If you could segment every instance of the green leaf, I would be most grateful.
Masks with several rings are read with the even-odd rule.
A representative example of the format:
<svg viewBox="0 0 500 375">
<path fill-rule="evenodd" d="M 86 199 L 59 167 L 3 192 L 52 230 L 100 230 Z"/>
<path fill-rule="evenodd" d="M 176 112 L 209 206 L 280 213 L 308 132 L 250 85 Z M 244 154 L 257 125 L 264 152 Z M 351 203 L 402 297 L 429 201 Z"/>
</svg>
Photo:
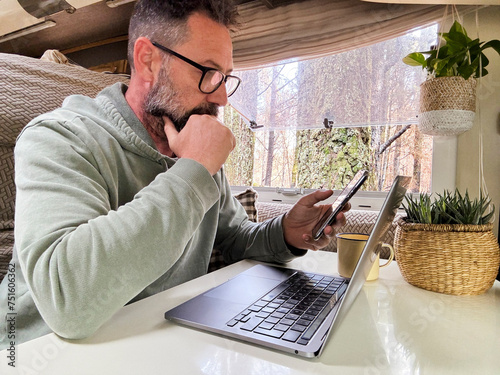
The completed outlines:
<svg viewBox="0 0 500 375">
<path fill-rule="evenodd" d="M 467 33 L 465 29 L 458 21 L 454 21 L 453 25 L 451 27 L 449 32 L 452 33 L 462 34 L 467 37 Z"/>
<path fill-rule="evenodd" d="M 488 66 L 489 64 L 489 59 L 482 53 L 477 57 L 478 61 L 478 65 L 479 67 L 479 62 L 481 62 L 481 66 L 484 67 Z"/>
<path fill-rule="evenodd" d="M 484 213 L 490 209 L 491 203 L 491 199 L 484 197 L 472 200 L 469 195 L 467 189 L 463 196 L 457 188 L 453 193 L 445 190 L 443 194 L 437 194 L 437 198 L 432 202 L 429 195 L 423 194 L 414 199 L 411 195 L 407 196 L 403 207 L 406 212 L 408 222 L 435 224 L 484 224 L 489 223 L 493 216 L 495 207 L 493 206 L 490 212 L 486 214 Z"/>
<path fill-rule="evenodd" d="M 486 56 L 482 54 L 474 59 L 470 65 L 472 72 L 469 76 L 473 74 L 475 78 L 478 78 L 482 76 L 487 75 L 488 72 L 484 69 L 488 64 L 489 66 L 489 61 Z M 471 73 L 467 70 L 464 70 L 464 73 Z M 460 73 L 465 79 L 467 79 L 464 74 Z M 480 70 L 480 62 L 481 64 L 481 69 L 483 70 Z"/>
<path fill-rule="evenodd" d="M 426 60 L 423 54 L 418 52 L 413 52 L 415 53 L 411 53 L 405 57 L 404 57 L 402 61 L 406 64 L 412 66 L 420 66 L 425 67 L 426 64 L 425 60 Z"/>
<path fill-rule="evenodd" d="M 474 74 L 477 68 L 477 66 L 474 66 L 470 65 L 468 66 L 464 66 L 457 69 L 457 73 L 465 79 L 467 80 L 468 79 Z"/>
<path fill-rule="evenodd" d="M 432 52 L 435 52 L 430 55 L 436 58 L 446 58 L 449 54 L 449 50 L 448 52 L 449 47 L 447 45 L 443 45 L 439 50 L 435 50 Z"/>
<path fill-rule="evenodd" d="M 432 55 L 436 55 L 437 50 L 435 49 L 432 49 L 432 50 L 420 52 L 425 55 L 429 54 Z"/>
<path fill-rule="evenodd" d="M 451 32 L 445 35 L 447 36 L 443 36 L 448 46 L 449 45 L 453 45 L 454 47 L 459 49 L 466 48 L 470 39 L 471 38 L 469 38 L 463 34 L 458 32 L 454 32 L 450 31 Z"/>
<path fill-rule="evenodd" d="M 445 71 L 449 69 L 447 66 L 448 62 L 449 59 L 444 59 L 440 60 L 438 59 L 434 59 L 433 62 L 434 70 L 438 73 Z"/>
<path fill-rule="evenodd" d="M 493 48 L 500 56 L 500 40 L 493 40 L 484 44 L 481 48 L 481 50 L 483 50 L 487 48 Z"/>
<path fill-rule="evenodd" d="M 447 33 L 437 33 L 441 39 L 439 50 L 434 50 L 423 52 L 416 52 L 408 55 L 403 61 L 409 65 L 422 67 L 437 77 L 452 76 L 461 76 L 467 79 L 472 76 L 476 77 L 488 75 L 488 71 L 484 67 L 488 65 L 489 61 L 484 56 L 483 52 L 485 49 L 492 48 L 500 55 L 500 40 L 492 40 L 488 42 L 481 42 L 478 38 L 473 40 L 468 36 L 464 27 L 456 20 Z M 477 59 L 480 55 L 482 59 L 481 68 Z M 421 55 L 430 55 L 424 61 Z"/>
<path fill-rule="evenodd" d="M 467 47 L 467 46 L 460 43 L 455 42 L 450 40 L 446 45 L 448 49 L 448 54 L 453 54 L 460 53 L 460 52 L 464 53 L 464 51 Z"/>
<path fill-rule="evenodd" d="M 486 224 L 490 222 L 493 217 L 495 208 L 494 204 L 492 207 L 492 211 L 486 215 L 481 218 L 480 224 Z"/>
<path fill-rule="evenodd" d="M 467 45 L 467 49 L 468 49 L 471 55 L 476 55 L 480 53 L 482 48 L 481 45 L 481 41 L 480 43 L 479 39 L 474 39 L 476 40 L 471 40 Z"/>
</svg>

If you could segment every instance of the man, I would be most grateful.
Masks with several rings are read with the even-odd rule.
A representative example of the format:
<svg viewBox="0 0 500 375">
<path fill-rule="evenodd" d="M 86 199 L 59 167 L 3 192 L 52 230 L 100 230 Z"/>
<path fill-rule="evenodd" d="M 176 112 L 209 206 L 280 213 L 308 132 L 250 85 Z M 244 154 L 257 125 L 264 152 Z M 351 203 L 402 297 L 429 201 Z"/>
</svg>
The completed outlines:
<svg viewBox="0 0 500 375">
<path fill-rule="evenodd" d="M 231 195 L 230 188 L 221 168 L 235 144 L 233 133 L 216 119 L 217 109 L 227 103 L 227 96 L 236 89 L 240 79 L 232 76 L 232 48 L 229 28 L 234 24 L 235 10 L 228 1 L 162 1 L 144 0 L 138 2 L 130 26 L 129 57 L 133 72 L 129 87 L 119 84 L 107 88 L 94 99 L 78 96 L 68 97 L 61 108 L 33 120 L 22 132 L 16 145 L 16 246 L 11 269 L 16 269 L 16 344 L 53 331 L 64 338 L 76 339 L 90 336 L 122 306 L 205 274 L 213 246 L 221 249 L 227 262 L 233 262 L 246 258 L 275 262 L 286 262 L 311 250 L 326 246 L 334 228 L 328 227 L 323 238 L 316 242 L 311 239 L 312 228 L 328 207 L 316 204 L 332 195 L 332 191 L 319 191 L 303 198 L 284 216 L 259 224 L 250 222 L 242 207 Z M 0 290 L 0 313 L 3 321 L 7 311 L 7 286 L 4 282 Z M 0 332 L 0 349 L 8 346 L 7 331 Z M 341 213 L 338 217 L 339 226 L 346 220 Z"/>
</svg>

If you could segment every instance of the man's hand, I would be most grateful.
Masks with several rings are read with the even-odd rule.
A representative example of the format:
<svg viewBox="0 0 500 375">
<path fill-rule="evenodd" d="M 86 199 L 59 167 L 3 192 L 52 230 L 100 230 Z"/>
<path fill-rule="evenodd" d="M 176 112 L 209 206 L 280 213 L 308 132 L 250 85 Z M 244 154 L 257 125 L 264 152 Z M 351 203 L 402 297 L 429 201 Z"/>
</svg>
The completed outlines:
<svg viewBox="0 0 500 375">
<path fill-rule="evenodd" d="M 181 132 L 178 132 L 170 119 L 166 117 L 162 117 L 165 123 L 165 132 L 169 143 L 169 147 L 176 156 L 180 158 L 186 158 L 194 160 L 200 163 L 208 170 L 211 175 L 215 175 L 220 169 L 235 146 L 235 138 L 230 129 L 225 126 L 214 117 L 209 115 L 192 115 Z"/>
<path fill-rule="evenodd" d="M 326 227 L 321 238 L 315 241 L 312 234 L 313 229 L 318 222 L 329 209 L 331 205 L 318 205 L 318 203 L 328 198 L 333 194 L 333 190 L 326 190 L 324 191 L 317 191 L 301 198 L 284 217 L 283 224 L 284 237 L 287 244 L 300 249 L 309 249 L 316 250 L 327 246 L 334 234 L 334 229 L 331 225 Z M 348 202 L 341 212 L 337 215 L 334 227 L 339 227 L 345 225 L 345 217 L 343 213 L 349 210 L 351 206 Z"/>
</svg>

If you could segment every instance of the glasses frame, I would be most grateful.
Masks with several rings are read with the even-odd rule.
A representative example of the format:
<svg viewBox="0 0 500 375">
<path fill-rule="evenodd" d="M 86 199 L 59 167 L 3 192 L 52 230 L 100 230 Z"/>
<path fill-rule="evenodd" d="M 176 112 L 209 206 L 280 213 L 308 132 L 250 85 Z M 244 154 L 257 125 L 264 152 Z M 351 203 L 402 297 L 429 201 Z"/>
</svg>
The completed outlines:
<svg viewBox="0 0 500 375">
<path fill-rule="evenodd" d="M 219 89 L 223 82 L 226 83 L 228 78 L 232 78 L 237 80 L 237 83 L 234 89 L 229 93 L 227 93 L 227 97 L 230 97 L 237 89 L 241 83 L 241 79 L 239 77 L 232 75 L 227 75 L 223 73 L 219 70 L 214 68 L 204 66 L 158 43 L 153 41 L 150 41 L 153 45 L 161 50 L 170 54 L 180 59 L 198 69 L 202 72 L 202 75 L 199 82 L 198 87 L 201 92 L 205 94 L 211 94 Z M 209 71 L 215 71 L 219 73 L 223 77 L 213 90 L 209 91 L 206 91 L 201 88 L 204 79 L 206 75 Z"/>
</svg>

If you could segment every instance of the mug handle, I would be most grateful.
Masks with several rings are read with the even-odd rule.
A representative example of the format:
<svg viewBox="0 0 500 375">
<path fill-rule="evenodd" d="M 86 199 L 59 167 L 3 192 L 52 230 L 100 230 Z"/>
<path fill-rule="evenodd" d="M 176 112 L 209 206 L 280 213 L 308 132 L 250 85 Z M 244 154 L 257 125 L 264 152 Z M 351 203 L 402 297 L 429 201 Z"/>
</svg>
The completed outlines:
<svg viewBox="0 0 500 375">
<path fill-rule="evenodd" d="M 390 264 L 394 258 L 394 251 L 393 246 L 387 243 L 382 243 L 381 247 L 385 247 L 390 249 L 390 255 L 388 260 L 387 261 L 387 262 L 382 265 L 380 265 L 380 268 L 382 268 Z"/>
</svg>

